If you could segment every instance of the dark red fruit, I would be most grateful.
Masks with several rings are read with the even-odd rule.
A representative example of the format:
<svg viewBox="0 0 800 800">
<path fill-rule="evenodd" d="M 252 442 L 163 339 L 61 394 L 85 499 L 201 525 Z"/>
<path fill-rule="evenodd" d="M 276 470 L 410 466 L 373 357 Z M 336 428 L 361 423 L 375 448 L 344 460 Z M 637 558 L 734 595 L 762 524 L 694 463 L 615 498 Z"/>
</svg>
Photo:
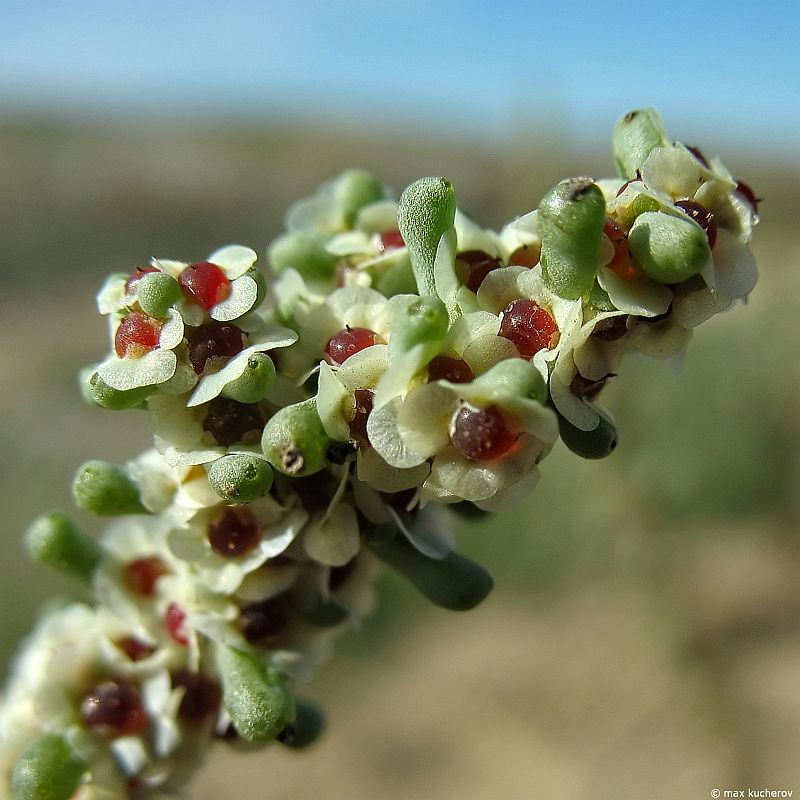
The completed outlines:
<svg viewBox="0 0 800 800">
<path fill-rule="evenodd" d="M 367 389 L 359 389 L 354 392 L 354 404 L 355 404 L 353 417 L 349 421 L 349 430 L 351 439 L 359 443 L 359 445 L 366 447 L 370 446 L 367 430 L 367 420 L 373 408 L 374 392 Z"/>
<path fill-rule="evenodd" d="M 758 210 L 758 205 L 762 200 L 764 198 L 758 198 L 750 186 L 742 181 L 738 181 L 735 192 L 741 195 L 751 206 L 756 214 Z"/>
<path fill-rule="evenodd" d="M 428 366 L 428 381 L 446 380 L 452 383 L 466 383 L 470 382 L 474 379 L 474 375 L 470 367 L 464 360 L 448 356 L 438 355 L 432 359 Z"/>
<path fill-rule="evenodd" d="M 226 557 L 237 557 L 245 554 L 253 550 L 260 540 L 260 531 L 259 526 L 251 511 L 243 507 L 226 507 L 209 526 L 208 539 L 212 549 L 219 554 Z"/>
<path fill-rule="evenodd" d="M 198 305 L 206 311 L 229 296 L 230 290 L 230 282 L 221 268 L 211 262 L 197 262 L 188 265 L 180 274 L 178 281 L 187 299 Z"/>
<path fill-rule="evenodd" d="M 709 162 L 699 148 L 692 146 L 686 146 L 686 148 L 706 169 L 710 168 Z"/>
<path fill-rule="evenodd" d="M 614 248 L 614 256 L 607 266 L 622 278 L 627 280 L 635 278 L 639 273 L 632 260 L 628 244 L 628 237 L 624 230 L 611 219 L 607 217 L 604 227 L 604 233 L 609 239 Z"/>
<path fill-rule="evenodd" d="M 502 265 L 498 259 L 481 250 L 471 250 L 458 253 L 455 262 L 455 270 L 458 280 L 473 292 L 477 292 L 483 281 L 490 271 L 498 268 Z"/>
<path fill-rule="evenodd" d="M 399 230 L 388 230 L 380 233 L 378 247 L 381 252 L 384 252 L 405 247 L 405 243 Z"/>
<path fill-rule="evenodd" d="M 534 244 L 525 244 L 515 250 L 510 256 L 508 262 L 508 266 L 521 266 L 531 268 L 536 266 L 540 263 L 541 250 L 541 246 L 538 242 Z"/>
<path fill-rule="evenodd" d="M 226 398 L 218 397 L 209 402 L 207 414 L 203 422 L 203 429 L 211 435 L 217 443 L 226 447 L 238 442 L 253 442 L 259 437 L 265 425 L 265 421 L 261 413 L 256 405 L 240 403 Z"/>
<path fill-rule="evenodd" d="M 186 613 L 179 604 L 172 602 L 167 608 L 165 615 L 165 626 L 171 638 L 180 645 L 184 646 L 188 646 L 188 635 L 185 627 Z"/>
<path fill-rule="evenodd" d="M 150 266 L 140 266 L 135 268 L 126 281 L 125 286 L 125 293 L 131 293 L 134 289 L 135 285 L 142 276 L 149 273 L 157 272 L 159 271 L 156 267 Z"/>
<path fill-rule="evenodd" d="M 133 593 L 143 597 L 151 598 L 155 596 L 156 582 L 161 576 L 169 573 L 169 569 L 160 558 L 154 556 L 137 559 L 125 566 L 123 572 L 128 587 Z"/>
<path fill-rule="evenodd" d="M 596 325 L 591 335 L 595 338 L 604 341 L 615 341 L 627 333 L 627 315 L 621 315 L 603 320 Z"/>
<path fill-rule="evenodd" d="M 243 634 L 248 642 L 268 647 L 278 645 L 287 627 L 288 617 L 284 604 L 280 599 L 274 598 L 247 606 L 242 610 L 241 619 L 243 626 Z"/>
<path fill-rule="evenodd" d="M 86 725 L 105 737 L 113 738 L 140 734 L 148 727 L 149 721 L 138 690 L 129 682 L 121 679 L 104 681 L 90 689 L 81 702 L 81 714 Z"/>
<path fill-rule="evenodd" d="M 706 233 L 710 249 L 713 249 L 716 240 L 717 232 L 717 228 L 713 212 L 708 211 L 705 207 L 700 204 L 693 201 L 683 200 L 675 203 L 675 206 L 682 210 L 703 228 Z"/>
<path fill-rule="evenodd" d="M 382 341 L 374 331 L 365 328 L 349 326 L 330 337 L 324 351 L 326 359 L 330 364 L 340 366 L 350 357 L 356 353 Z"/>
<path fill-rule="evenodd" d="M 556 323 L 550 314 L 535 301 L 523 298 L 511 302 L 503 312 L 499 334 L 513 342 L 524 359 L 531 359 L 535 353 L 543 349 L 550 349 L 557 344 L 558 330 Z"/>
<path fill-rule="evenodd" d="M 134 637 L 127 637 L 116 642 L 116 646 L 125 653 L 130 660 L 135 662 L 147 658 L 155 652 L 155 647 L 142 642 Z"/>
<path fill-rule="evenodd" d="M 609 374 L 598 380 L 591 380 L 583 376 L 577 371 L 570 385 L 571 392 L 576 396 L 581 398 L 592 399 L 597 395 L 606 384 L 611 377 L 615 377 L 614 374 Z"/>
<path fill-rule="evenodd" d="M 161 324 L 156 320 L 141 312 L 132 312 L 123 319 L 116 331 L 114 343 L 116 354 L 121 358 L 125 357 L 140 358 L 158 346 L 160 334 Z"/>
<path fill-rule="evenodd" d="M 187 337 L 189 359 L 195 372 L 200 375 L 210 366 L 215 366 L 219 360 L 236 355 L 244 349 L 245 336 L 243 331 L 232 323 L 217 322 L 201 326 L 190 332 Z"/>
<path fill-rule="evenodd" d="M 209 676 L 183 669 L 172 674 L 172 688 L 184 688 L 184 693 L 178 711 L 178 716 L 187 722 L 200 723 L 207 717 L 218 712 L 222 695 L 221 688 L 218 682 Z"/>
<path fill-rule="evenodd" d="M 623 183 L 617 192 L 615 197 L 619 197 L 626 189 L 630 185 L 637 182 L 642 182 L 642 178 L 638 169 L 635 176 L 635 177 Z"/>
<path fill-rule="evenodd" d="M 455 448 L 469 459 L 483 461 L 495 460 L 507 454 L 516 444 L 518 437 L 509 427 L 501 411 L 494 405 L 480 410 L 465 405 L 456 414 L 451 435 L 451 440 Z"/>
</svg>

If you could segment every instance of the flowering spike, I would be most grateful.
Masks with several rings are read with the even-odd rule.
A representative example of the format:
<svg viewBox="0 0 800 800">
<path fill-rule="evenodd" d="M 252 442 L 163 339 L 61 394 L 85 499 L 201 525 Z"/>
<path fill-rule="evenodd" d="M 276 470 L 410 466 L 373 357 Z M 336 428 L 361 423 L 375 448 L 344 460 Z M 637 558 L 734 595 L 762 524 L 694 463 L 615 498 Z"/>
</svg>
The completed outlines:
<svg viewBox="0 0 800 800">
<path fill-rule="evenodd" d="M 538 226 L 542 244 L 541 259 L 544 280 L 551 291 L 564 298 L 576 299 L 591 290 L 599 264 L 598 251 L 605 221 L 606 208 L 602 191 L 589 177 L 566 179 L 550 190 L 539 205 Z"/>
<path fill-rule="evenodd" d="M 77 471 L 73 483 L 73 494 L 76 504 L 81 508 L 101 516 L 114 516 L 128 514 L 147 513 L 147 509 L 141 503 L 139 489 L 126 470 L 108 462 L 94 460 L 86 463 Z"/>
<path fill-rule="evenodd" d="M 28 551 L 35 560 L 57 571 L 73 575 L 84 582 L 89 583 L 101 558 L 101 550 L 99 545 L 79 528 L 65 515 L 55 512 L 39 518 L 30 526 L 26 534 L 26 543 Z"/>
<path fill-rule="evenodd" d="M 654 108 L 646 108 L 631 111 L 624 115 L 616 124 L 613 135 L 613 153 L 620 176 L 628 180 L 634 179 L 646 158 L 654 148 L 668 144 L 661 118 Z"/>
<path fill-rule="evenodd" d="M 417 180 L 405 189 L 400 198 L 398 209 L 398 226 L 409 252 L 420 295 L 436 296 L 436 289 L 434 275 L 434 264 L 438 245 L 442 236 L 451 231 L 454 223 L 456 207 L 455 192 L 451 182 L 443 178 L 428 177 Z"/>
<path fill-rule="evenodd" d="M 12 787 L 14 800 L 68 800 L 72 797 L 88 767 L 87 763 L 81 759 L 63 737 L 57 734 L 50 733 L 44 735 L 30 746 L 22 755 L 15 766 L 12 778 Z"/>
<path fill-rule="evenodd" d="M 274 740 L 287 726 L 294 722 L 296 715 L 295 703 L 279 673 L 261 663 L 255 655 L 220 643 L 215 644 L 216 664 L 223 686 L 223 702 L 240 736 L 250 742 L 264 742 Z"/>
</svg>

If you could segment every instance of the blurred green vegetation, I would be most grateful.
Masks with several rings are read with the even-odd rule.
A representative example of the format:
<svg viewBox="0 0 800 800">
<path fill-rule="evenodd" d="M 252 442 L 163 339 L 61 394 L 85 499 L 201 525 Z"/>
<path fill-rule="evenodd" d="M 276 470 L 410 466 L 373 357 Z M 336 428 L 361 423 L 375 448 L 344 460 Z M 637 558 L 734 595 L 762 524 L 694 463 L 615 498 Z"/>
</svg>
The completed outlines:
<svg viewBox="0 0 800 800">
<path fill-rule="evenodd" d="M 531 209 L 549 186 L 569 174 L 611 175 L 610 147 L 598 142 L 597 152 L 578 152 L 530 131 L 509 142 L 476 141 L 457 134 L 358 126 L 310 119 L 267 125 L 73 121 L 46 118 L 0 119 L 0 208 L 2 295 L 0 366 L 3 374 L 0 482 L 5 519 L 2 554 L 3 627 L 0 666 L 4 667 L 44 599 L 54 591 L 75 593 L 75 588 L 27 563 L 20 544 L 24 529 L 36 515 L 51 510 L 70 511 L 69 484 L 73 470 L 90 457 L 121 461 L 149 446 L 145 419 L 85 408 L 75 388 L 77 368 L 101 357 L 106 348 L 104 326 L 93 310 L 93 294 L 108 271 L 127 271 L 153 255 L 195 261 L 228 241 L 251 245 L 260 253 L 280 230 L 285 207 L 348 165 L 370 169 L 397 191 L 422 174 L 444 174 L 454 181 L 461 206 L 489 226 Z M 630 591 L 655 641 L 667 640 L 667 659 L 690 658 L 721 697 L 727 684 L 719 654 L 750 640 L 800 635 L 800 596 L 780 575 L 800 566 L 797 536 L 800 422 L 796 409 L 800 383 L 794 326 L 800 287 L 795 191 L 799 168 L 771 161 L 768 154 L 722 153 L 723 161 L 765 199 L 754 246 L 762 278 L 750 301 L 711 321 L 697 332 L 682 369 L 630 358 L 600 399 L 617 418 L 621 444 L 605 462 L 583 462 L 560 446 L 543 462 L 541 484 L 524 506 L 479 521 L 458 523 L 460 549 L 488 566 L 497 581 L 487 614 L 507 601 L 532 611 L 553 607 L 585 586 L 610 585 Z M 379 613 L 340 644 L 340 661 L 329 667 L 328 684 L 338 681 L 394 639 L 399 625 L 448 621 L 448 612 L 429 609 L 401 579 L 389 575 L 382 583 Z M 726 614 L 714 613 L 707 576 L 734 553 L 747 552 Z M 95 523 L 76 511 L 79 522 L 96 531 Z M 755 553 L 767 560 L 747 569 Z M 737 591 L 753 603 L 736 604 Z"/>
</svg>

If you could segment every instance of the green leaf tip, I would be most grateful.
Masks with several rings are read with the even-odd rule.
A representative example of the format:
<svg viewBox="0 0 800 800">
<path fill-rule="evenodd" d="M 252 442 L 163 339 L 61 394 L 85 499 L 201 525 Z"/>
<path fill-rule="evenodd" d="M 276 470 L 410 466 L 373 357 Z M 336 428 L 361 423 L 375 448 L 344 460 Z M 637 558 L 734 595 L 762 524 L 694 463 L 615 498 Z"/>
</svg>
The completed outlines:
<svg viewBox="0 0 800 800">
<path fill-rule="evenodd" d="M 273 472 L 271 466 L 263 457 L 247 454 L 229 454 L 211 463 L 208 467 L 208 480 L 215 492 L 223 499 L 229 502 L 243 504 L 252 502 L 266 495 L 273 483 Z"/>
<path fill-rule="evenodd" d="M 456 210 L 455 190 L 451 182 L 441 177 L 428 177 L 417 180 L 405 189 L 400 198 L 398 209 L 398 223 L 400 232 L 407 247 L 416 279 L 419 294 L 435 296 L 434 264 L 437 248 L 441 237 L 453 228 Z"/>
<path fill-rule="evenodd" d="M 664 129 L 663 123 L 658 113 L 652 107 L 630 111 L 618 120 L 614 129 L 612 143 L 614 158 L 620 176 L 628 180 L 634 179 L 646 158 L 654 148 L 669 144 Z"/>
<path fill-rule="evenodd" d="M 72 522 L 66 515 L 55 512 L 43 516 L 34 521 L 27 531 L 25 539 L 27 550 L 33 559 L 57 571 L 69 574 L 88 584 L 100 560 L 102 551 L 99 545 Z"/>
<path fill-rule="evenodd" d="M 567 299 L 577 299 L 589 291 L 592 287 L 599 264 L 599 249 L 606 216 L 605 200 L 601 190 L 591 178 L 577 177 L 562 181 L 550 190 L 541 201 L 538 210 L 538 226 L 542 245 L 541 262 L 544 280 L 550 290 Z"/>
<path fill-rule="evenodd" d="M 328 465 L 327 450 L 332 440 L 326 433 L 317 411 L 315 398 L 281 408 L 267 423 L 263 432 L 261 444 L 265 456 L 272 466 L 278 471 L 293 477 L 304 477 L 320 471 Z"/>
<path fill-rule="evenodd" d="M 87 768 L 87 764 L 78 757 L 64 738 L 56 734 L 46 734 L 25 750 L 14 768 L 11 783 L 14 800 L 69 800 L 79 786 L 81 779 Z"/>
<path fill-rule="evenodd" d="M 616 447 L 618 440 L 616 427 L 612 419 L 603 411 L 596 409 L 599 419 L 598 426 L 588 432 L 573 425 L 559 413 L 557 413 L 561 439 L 570 451 L 583 458 L 591 460 L 601 459 L 610 455 Z"/>
<path fill-rule="evenodd" d="M 101 516 L 115 516 L 129 514 L 148 513 L 146 508 L 142 505 L 138 486 L 124 468 L 99 460 L 93 460 L 84 464 L 76 473 L 72 488 L 76 504 L 82 509 Z"/>
<path fill-rule="evenodd" d="M 221 393 L 223 397 L 242 403 L 250 404 L 259 402 L 265 398 L 276 382 L 276 369 L 270 356 L 265 353 L 255 352 L 248 357 L 246 368 L 240 376 L 226 384 Z"/>
<path fill-rule="evenodd" d="M 289 724 L 277 737 L 278 741 L 293 749 L 303 749 L 313 744 L 323 732 L 325 727 L 325 717 L 321 709 L 314 704 L 307 701 L 297 699 L 296 704 L 296 718 L 294 722 Z"/>
<path fill-rule="evenodd" d="M 215 646 L 216 661 L 223 688 L 223 702 L 240 736 L 250 742 L 264 742 L 273 740 L 296 719 L 296 708 L 294 700 L 280 674 L 260 661 L 254 654 L 233 648 L 218 642 Z"/>
<path fill-rule="evenodd" d="M 148 386 L 127 390 L 118 390 L 111 387 L 95 372 L 91 372 L 88 377 L 84 371 L 81 376 L 81 391 L 86 401 L 102 408 L 110 410 L 124 410 L 141 408 L 147 397 L 155 391 L 156 386 Z"/>
<path fill-rule="evenodd" d="M 445 609 L 459 611 L 472 609 L 485 599 L 493 587 L 493 580 L 487 571 L 476 563 L 454 552 L 441 559 L 433 559 L 420 552 L 402 534 L 396 534 L 388 540 L 374 538 L 368 542 L 374 553 L 383 561 L 406 577 L 427 599 Z"/>
</svg>

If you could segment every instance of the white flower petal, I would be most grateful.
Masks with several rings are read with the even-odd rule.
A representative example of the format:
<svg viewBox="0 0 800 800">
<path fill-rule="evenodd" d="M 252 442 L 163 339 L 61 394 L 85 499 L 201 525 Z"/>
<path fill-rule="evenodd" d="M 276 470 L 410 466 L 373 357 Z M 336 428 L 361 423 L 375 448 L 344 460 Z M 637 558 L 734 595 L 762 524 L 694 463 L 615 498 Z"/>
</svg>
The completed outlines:
<svg viewBox="0 0 800 800">
<path fill-rule="evenodd" d="M 251 310 L 257 300 L 258 286 L 255 280 L 246 274 L 233 280 L 230 286 L 230 292 L 227 298 L 213 306 L 208 313 L 212 319 L 223 322 L 236 320 Z"/>
<path fill-rule="evenodd" d="M 727 230 L 719 229 L 715 246 L 712 252 L 716 282 L 716 289 L 719 293 L 735 298 L 742 298 L 747 296 L 755 287 L 757 280 L 757 269 L 755 259 L 747 246 L 742 244 L 738 238 Z"/>
<path fill-rule="evenodd" d="M 97 371 L 100 378 L 113 388 L 121 391 L 163 383 L 171 378 L 175 372 L 177 364 L 177 358 L 171 350 L 154 349 L 146 354 L 141 358 L 113 358 L 101 364 Z"/>
<path fill-rule="evenodd" d="M 361 207 L 358 212 L 356 219 L 356 228 L 370 234 L 378 234 L 387 231 L 397 230 L 397 203 L 393 200 L 380 200 Z"/>
<path fill-rule="evenodd" d="M 317 562 L 331 566 L 342 566 L 347 563 L 357 554 L 360 547 L 359 527 L 356 513 L 352 506 L 346 503 L 341 503 L 329 511 L 326 519 L 310 523 L 303 538 L 303 543 L 306 553 Z"/>
<path fill-rule="evenodd" d="M 441 560 L 447 557 L 452 551 L 452 547 L 448 538 L 440 536 L 437 531 L 424 528 L 407 527 L 400 516 L 392 507 L 388 506 L 389 513 L 398 528 L 414 548 L 429 558 L 436 560 Z"/>
<path fill-rule="evenodd" d="M 370 236 L 360 230 L 355 230 L 351 231 L 346 231 L 336 235 L 326 243 L 325 248 L 328 252 L 342 257 L 363 254 L 373 254 L 374 248 Z"/>
<path fill-rule="evenodd" d="M 656 283 L 643 276 L 632 279 L 623 279 L 612 270 L 607 268 L 602 268 L 598 274 L 598 283 L 607 292 L 612 303 L 620 311 L 638 316 L 652 317 L 666 313 L 672 300 L 673 292 L 665 285 Z"/>
<path fill-rule="evenodd" d="M 170 350 L 174 349 L 183 341 L 184 333 L 184 323 L 183 319 L 177 310 L 170 308 L 167 313 L 167 319 L 161 329 L 159 337 L 159 345 L 162 350 Z"/>
<path fill-rule="evenodd" d="M 186 404 L 187 407 L 194 407 L 210 401 L 218 396 L 227 384 L 239 378 L 247 369 L 249 357 L 254 353 L 271 349 L 271 344 L 259 343 L 244 349 L 219 371 L 202 377 L 194 392 Z"/>
<path fill-rule="evenodd" d="M 425 461 L 426 457 L 410 449 L 403 440 L 400 434 L 397 423 L 397 415 L 401 402 L 400 398 L 395 398 L 379 408 L 374 409 L 369 415 L 367 421 L 367 431 L 370 442 L 380 456 L 391 466 L 402 468 L 416 467 Z"/>
<path fill-rule="evenodd" d="M 97 295 L 97 306 L 100 314 L 105 315 L 121 310 L 126 307 L 127 303 L 125 288 L 128 276 L 118 273 L 109 276 L 100 290 Z"/>
<path fill-rule="evenodd" d="M 328 436 L 336 441 L 347 441 L 350 437 L 349 424 L 345 417 L 345 409 L 348 404 L 352 410 L 351 393 L 344 387 L 328 364 L 323 361 L 319 366 L 318 389 L 316 399 L 317 412 Z"/>
<path fill-rule="evenodd" d="M 365 449 L 359 449 L 357 456 L 357 474 L 359 479 L 377 491 L 391 493 L 403 491 L 420 486 L 430 474 L 430 466 L 426 461 L 414 467 L 404 469 L 391 466 L 376 452 L 373 446 Z"/>
<path fill-rule="evenodd" d="M 258 255 L 250 248 L 235 244 L 220 248 L 209 255 L 207 261 L 220 267 L 224 271 L 227 278 L 232 281 L 246 273 L 255 263 Z"/>
</svg>

